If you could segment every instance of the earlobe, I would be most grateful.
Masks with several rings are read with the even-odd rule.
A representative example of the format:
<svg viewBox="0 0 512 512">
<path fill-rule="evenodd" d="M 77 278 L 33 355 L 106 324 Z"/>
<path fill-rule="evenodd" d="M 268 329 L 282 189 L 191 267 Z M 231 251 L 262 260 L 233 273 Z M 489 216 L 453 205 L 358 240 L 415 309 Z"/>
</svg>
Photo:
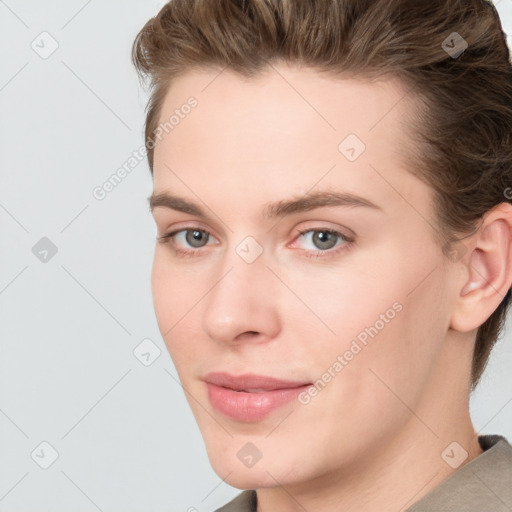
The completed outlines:
<svg viewBox="0 0 512 512">
<path fill-rule="evenodd" d="M 468 247 L 472 247 L 463 263 L 467 270 L 464 274 L 464 279 L 460 283 L 452 316 L 450 327 L 456 331 L 466 332 L 478 329 L 494 312 L 505 297 L 512 284 L 512 205 L 508 203 L 503 203 L 487 212 L 479 229 L 468 241 Z"/>
</svg>

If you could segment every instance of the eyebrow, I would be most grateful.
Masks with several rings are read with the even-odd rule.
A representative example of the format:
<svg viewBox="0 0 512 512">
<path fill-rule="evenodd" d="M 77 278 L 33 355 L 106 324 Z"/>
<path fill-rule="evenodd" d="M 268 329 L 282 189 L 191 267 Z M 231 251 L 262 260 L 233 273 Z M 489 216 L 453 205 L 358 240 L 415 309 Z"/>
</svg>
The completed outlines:
<svg viewBox="0 0 512 512">
<path fill-rule="evenodd" d="M 358 207 L 365 207 L 378 210 L 382 210 L 382 208 L 369 200 L 354 194 L 330 191 L 316 191 L 318 192 L 308 193 L 299 197 L 268 203 L 264 206 L 262 216 L 271 219 L 288 215 L 309 211 L 317 208 L 333 206 Z M 151 212 L 156 208 L 166 208 L 207 219 L 210 218 L 200 206 L 181 197 L 172 195 L 166 192 L 155 194 L 154 192 L 148 199 Z"/>
</svg>

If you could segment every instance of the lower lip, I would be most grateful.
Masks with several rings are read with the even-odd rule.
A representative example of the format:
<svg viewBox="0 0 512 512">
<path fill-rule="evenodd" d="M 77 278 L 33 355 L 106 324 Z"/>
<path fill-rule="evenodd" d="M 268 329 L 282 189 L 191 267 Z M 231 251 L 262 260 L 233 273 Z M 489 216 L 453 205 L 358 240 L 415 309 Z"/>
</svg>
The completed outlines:
<svg viewBox="0 0 512 512">
<path fill-rule="evenodd" d="M 251 422 L 256 422 L 263 419 L 276 409 L 297 398 L 300 393 L 312 385 L 310 384 L 294 388 L 279 389 L 270 391 L 260 392 L 249 392 L 237 391 L 212 384 L 207 382 L 208 395 L 211 403 L 215 409 L 224 415 L 237 420 Z"/>
</svg>

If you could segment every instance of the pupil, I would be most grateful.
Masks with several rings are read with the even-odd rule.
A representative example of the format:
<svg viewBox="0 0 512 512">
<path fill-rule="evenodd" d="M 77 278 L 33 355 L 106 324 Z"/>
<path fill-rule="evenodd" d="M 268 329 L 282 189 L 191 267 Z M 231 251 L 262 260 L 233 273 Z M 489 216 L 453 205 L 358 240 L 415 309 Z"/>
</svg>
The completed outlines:
<svg viewBox="0 0 512 512">
<path fill-rule="evenodd" d="M 328 243 L 330 239 L 332 236 L 332 234 L 328 232 L 318 232 L 318 234 L 314 236 L 319 240 L 320 246 L 320 247 L 325 249 L 327 247 L 323 247 L 322 244 Z"/>
<path fill-rule="evenodd" d="M 202 244 L 196 245 L 197 242 L 201 242 L 204 237 L 204 232 L 200 230 L 195 230 L 191 231 L 188 231 L 186 238 L 189 243 L 197 247 L 201 245 Z M 190 238 L 189 239 L 190 233 L 192 233 L 192 237 Z"/>
</svg>

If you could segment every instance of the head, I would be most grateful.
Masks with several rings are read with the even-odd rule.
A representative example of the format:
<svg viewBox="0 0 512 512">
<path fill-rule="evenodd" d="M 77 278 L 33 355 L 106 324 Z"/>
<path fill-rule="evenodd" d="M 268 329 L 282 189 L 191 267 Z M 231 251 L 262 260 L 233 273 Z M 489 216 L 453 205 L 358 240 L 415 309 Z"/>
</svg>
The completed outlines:
<svg viewBox="0 0 512 512">
<path fill-rule="evenodd" d="M 156 245 L 152 277 L 153 298 L 158 323 L 205 441 L 212 465 L 224 477 L 238 461 L 240 467 L 227 481 L 238 487 L 252 487 L 257 473 L 260 485 L 276 485 L 270 474 L 299 479 L 299 462 L 308 458 L 312 476 L 342 460 L 354 463 L 410 425 L 410 414 L 396 398 L 428 416 L 436 399 L 447 386 L 458 402 L 477 385 L 503 325 L 509 301 L 512 276 L 510 249 L 512 168 L 512 70 L 505 36 L 493 5 L 483 0 L 418 2 L 326 0 L 322 2 L 172 0 L 140 30 L 133 47 L 133 60 L 140 75 L 152 79 L 145 129 L 148 160 L 154 181 L 153 211 L 160 240 Z M 241 421 L 227 417 L 212 406 L 204 378 L 211 371 L 264 374 L 315 386 L 260 421 Z M 273 462 L 258 474 L 255 467 L 242 466 L 245 449 L 254 459 L 271 453 Z M 340 436 L 354 440 L 339 447 Z"/>
</svg>

